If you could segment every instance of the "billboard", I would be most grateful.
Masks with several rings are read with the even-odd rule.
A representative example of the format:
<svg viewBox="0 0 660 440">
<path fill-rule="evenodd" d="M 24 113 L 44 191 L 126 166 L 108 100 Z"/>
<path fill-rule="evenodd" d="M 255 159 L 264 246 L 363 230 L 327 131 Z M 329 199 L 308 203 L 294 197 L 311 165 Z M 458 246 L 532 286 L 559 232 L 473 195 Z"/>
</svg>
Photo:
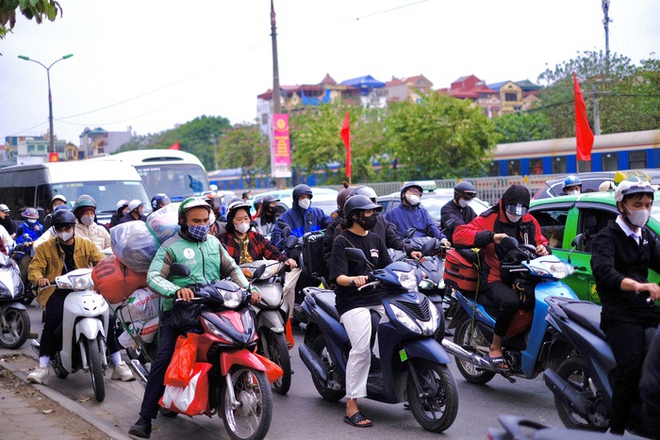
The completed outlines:
<svg viewBox="0 0 660 440">
<path fill-rule="evenodd" d="M 273 178 L 291 178 L 291 159 L 289 121 L 288 114 L 273 114 L 272 119 L 271 148 L 271 174 Z"/>
</svg>

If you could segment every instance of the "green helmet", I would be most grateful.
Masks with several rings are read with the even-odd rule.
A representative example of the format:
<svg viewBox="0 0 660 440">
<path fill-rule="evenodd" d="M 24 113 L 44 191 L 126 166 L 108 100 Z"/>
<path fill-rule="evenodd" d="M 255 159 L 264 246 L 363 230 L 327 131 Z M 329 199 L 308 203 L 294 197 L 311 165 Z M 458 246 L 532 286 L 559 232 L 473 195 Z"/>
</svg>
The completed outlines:
<svg viewBox="0 0 660 440">
<path fill-rule="evenodd" d="M 178 214 L 179 212 L 179 223 L 182 224 L 184 220 L 185 213 L 189 210 L 193 208 L 202 207 L 210 211 L 211 209 L 210 205 L 203 199 L 198 197 L 189 197 L 182 202 L 179 207 Z"/>
<path fill-rule="evenodd" d="M 84 194 L 80 196 L 76 200 L 75 204 L 74 211 L 78 209 L 78 208 L 87 207 L 91 207 L 95 209 L 96 209 L 97 206 L 94 198 L 88 195 Z"/>
</svg>

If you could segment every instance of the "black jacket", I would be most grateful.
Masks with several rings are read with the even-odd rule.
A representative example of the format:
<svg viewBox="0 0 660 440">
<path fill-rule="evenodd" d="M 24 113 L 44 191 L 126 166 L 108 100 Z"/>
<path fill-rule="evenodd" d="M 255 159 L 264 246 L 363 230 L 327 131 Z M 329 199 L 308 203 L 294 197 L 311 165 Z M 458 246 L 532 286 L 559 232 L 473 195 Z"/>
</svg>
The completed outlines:
<svg viewBox="0 0 660 440">
<path fill-rule="evenodd" d="M 467 224 L 478 216 L 475 211 L 469 206 L 462 208 L 452 199 L 441 208 L 441 227 L 442 231 L 450 242 L 453 243 L 453 233 L 457 226 Z"/>
</svg>

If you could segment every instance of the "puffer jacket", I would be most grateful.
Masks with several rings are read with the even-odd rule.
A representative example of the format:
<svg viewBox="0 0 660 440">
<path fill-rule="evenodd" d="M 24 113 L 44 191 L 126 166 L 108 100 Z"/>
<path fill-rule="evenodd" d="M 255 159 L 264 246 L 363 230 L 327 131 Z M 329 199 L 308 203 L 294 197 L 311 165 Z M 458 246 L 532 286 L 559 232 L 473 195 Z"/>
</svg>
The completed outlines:
<svg viewBox="0 0 660 440">
<path fill-rule="evenodd" d="M 103 227 L 94 222 L 88 226 L 79 222 L 75 226 L 75 232 L 76 236 L 80 236 L 88 239 L 94 243 L 101 253 L 105 249 L 111 247 L 111 238 L 109 232 Z"/>
<path fill-rule="evenodd" d="M 294 206 L 285 212 L 279 219 L 272 231 L 270 241 L 276 245 L 281 251 L 285 243 L 281 243 L 282 233 L 279 223 L 283 222 L 291 228 L 291 235 L 301 238 L 306 232 L 314 232 L 326 229 L 330 221 L 330 217 L 324 213 L 321 209 L 312 206 L 304 210 L 294 203 Z"/>
</svg>

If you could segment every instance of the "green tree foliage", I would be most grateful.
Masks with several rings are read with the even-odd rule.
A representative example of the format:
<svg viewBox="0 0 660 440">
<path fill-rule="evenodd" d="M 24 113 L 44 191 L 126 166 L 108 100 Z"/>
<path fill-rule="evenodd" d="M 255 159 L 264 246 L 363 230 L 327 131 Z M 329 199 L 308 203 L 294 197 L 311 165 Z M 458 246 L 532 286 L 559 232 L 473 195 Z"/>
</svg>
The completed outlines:
<svg viewBox="0 0 660 440">
<path fill-rule="evenodd" d="M 578 54 L 577 58 L 566 61 L 552 69 L 548 69 L 538 77 L 538 82 L 545 82 L 548 86 L 538 94 L 542 104 L 538 111 L 543 114 L 552 125 L 553 137 L 575 137 L 574 124 L 574 105 L 572 72 L 576 72 L 587 107 L 587 112 L 593 128 L 593 110 L 594 96 L 598 96 L 601 127 L 602 134 L 653 129 L 658 128 L 658 103 L 660 92 L 658 60 L 646 60 L 636 67 L 629 58 L 616 54 L 611 54 L 608 60 L 603 52 L 588 51 Z"/>
<path fill-rule="evenodd" d="M 62 9 L 59 3 L 54 0 L 0 0 L 0 39 L 4 39 L 6 34 L 15 27 L 17 11 L 30 20 L 34 19 L 38 24 L 42 23 L 44 18 L 52 22 L 56 19 L 58 12 L 62 15 Z"/>
<path fill-rule="evenodd" d="M 262 173 L 270 173 L 270 164 L 269 141 L 267 136 L 261 132 L 259 126 L 255 124 L 237 124 L 224 133 L 220 139 L 217 151 L 218 164 L 219 168 L 235 168 L 240 167 L 242 171 L 242 178 L 246 180 L 249 186 L 255 175 Z"/>
<path fill-rule="evenodd" d="M 536 140 L 548 139 L 552 137 L 552 129 L 550 123 L 542 114 L 522 112 L 521 113 L 507 114 L 501 116 L 493 119 L 496 130 L 500 137 L 498 142 L 503 143 L 520 142 Z"/>
<path fill-rule="evenodd" d="M 482 108 L 473 106 L 471 102 L 454 99 L 436 92 L 431 92 L 427 95 L 422 94 L 420 103 L 407 101 L 390 103 L 385 125 L 389 152 L 398 159 L 401 179 L 439 179 L 480 175 L 491 150 L 496 146 L 497 136 L 493 123 L 483 114 Z"/>
<path fill-rule="evenodd" d="M 226 118 L 218 116 L 209 116 L 203 115 L 176 128 L 158 133 L 139 136 L 122 146 L 119 151 L 126 151 L 140 149 L 166 149 L 176 142 L 180 142 L 180 149 L 195 155 L 204 165 L 207 170 L 213 170 L 217 168 L 216 163 L 215 148 L 222 135 L 231 127 L 230 121 Z"/>
</svg>

